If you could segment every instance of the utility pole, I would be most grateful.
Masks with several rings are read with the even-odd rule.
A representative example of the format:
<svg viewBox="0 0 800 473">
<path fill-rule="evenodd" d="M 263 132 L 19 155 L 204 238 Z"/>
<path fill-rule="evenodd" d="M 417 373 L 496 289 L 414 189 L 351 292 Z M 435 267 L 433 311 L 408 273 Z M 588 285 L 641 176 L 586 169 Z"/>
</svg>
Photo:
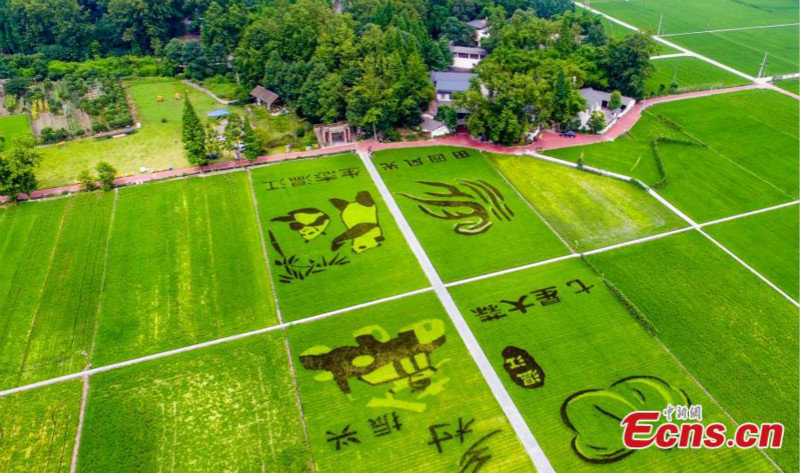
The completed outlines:
<svg viewBox="0 0 800 473">
<path fill-rule="evenodd" d="M 661 35 L 662 25 L 664 14 L 662 13 L 660 17 L 659 23 L 658 25 L 657 36 L 659 36 Z"/>
<path fill-rule="evenodd" d="M 759 78 L 763 77 L 764 71 L 765 73 L 765 68 L 767 61 L 768 52 L 765 51 L 765 52 L 757 77 Z"/>
</svg>

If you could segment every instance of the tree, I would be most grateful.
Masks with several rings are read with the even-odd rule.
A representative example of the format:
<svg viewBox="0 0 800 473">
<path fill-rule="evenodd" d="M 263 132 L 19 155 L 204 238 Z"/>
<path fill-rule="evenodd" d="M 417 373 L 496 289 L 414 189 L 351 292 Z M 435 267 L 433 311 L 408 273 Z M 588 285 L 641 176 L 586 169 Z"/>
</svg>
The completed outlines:
<svg viewBox="0 0 800 473">
<path fill-rule="evenodd" d="M 596 134 L 603 130 L 606 126 L 605 116 L 602 111 L 596 110 L 590 116 L 588 123 L 589 128 L 592 132 Z"/>
<path fill-rule="evenodd" d="M 91 174 L 89 170 L 84 169 L 77 175 L 77 180 L 81 187 L 81 189 L 87 192 L 91 192 L 95 190 L 95 177 Z"/>
<path fill-rule="evenodd" d="M 111 165 L 107 162 L 101 161 L 96 165 L 96 169 L 101 186 L 104 191 L 110 191 L 114 186 L 114 180 L 118 171 Z"/>
<path fill-rule="evenodd" d="M 473 42 L 475 38 L 474 30 L 465 23 L 454 17 L 447 17 L 440 27 L 440 34 L 444 37 L 455 42 L 455 44 L 462 46 L 470 46 Z"/>
<path fill-rule="evenodd" d="M 201 80 L 207 75 L 208 69 L 208 61 L 205 52 L 199 42 L 190 40 L 184 43 L 182 55 L 182 61 L 185 66 L 184 73 L 189 77 L 195 80 Z"/>
<path fill-rule="evenodd" d="M 552 116 L 554 122 L 564 129 L 571 120 L 573 120 L 576 114 L 585 108 L 585 101 L 576 90 L 573 89 L 563 69 L 560 69 L 556 78 L 553 95 Z"/>
<path fill-rule="evenodd" d="M 244 154 L 246 158 L 252 160 L 262 155 L 264 151 L 261 141 L 256 135 L 249 121 L 246 117 L 243 125 L 242 142 L 244 145 Z"/>
<path fill-rule="evenodd" d="M 619 90 L 622 94 L 640 99 L 644 97 L 645 90 L 644 85 L 645 80 L 651 76 L 655 69 L 649 58 L 656 52 L 655 42 L 645 33 L 636 32 L 628 35 L 621 41 L 610 41 L 608 45 L 608 54 L 603 64 L 608 80 L 609 86 L 613 89 Z"/>
<path fill-rule="evenodd" d="M 207 163 L 207 158 L 205 146 L 205 134 L 201 123 L 193 108 L 187 93 L 186 95 L 182 119 L 182 140 L 188 161 L 193 165 L 203 165 Z"/>
<path fill-rule="evenodd" d="M 442 122 L 452 131 L 456 130 L 458 125 L 458 121 L 457 112 L 455 108 L 451 106 L 439 106 L 435 119 Z"/>
<path fill-rule="evenodd" d="M 608 107 L 611 110 L 616 110 L 622 107 L 622 95 L 620 91 L 614 90 L 610 95 Z"/>
<path fill-rule="evenodd" d="M 12 201 L 16 201 L 18 193 L 29 194 L 36 189 L 37 185 L 35 170 L 41 160 L 41 154 L 35 149 L 33 140 L 18 138 L 12 141 L 11 148 L 0 154 L 0 195 L 6 196 Z"/>
</svg>

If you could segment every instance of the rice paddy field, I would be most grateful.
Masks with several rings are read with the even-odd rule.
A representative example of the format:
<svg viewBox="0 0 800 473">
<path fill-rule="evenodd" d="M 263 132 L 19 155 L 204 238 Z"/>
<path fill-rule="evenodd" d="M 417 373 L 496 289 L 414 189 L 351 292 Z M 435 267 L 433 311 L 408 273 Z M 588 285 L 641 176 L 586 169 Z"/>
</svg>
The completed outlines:
<svg viewBox="0 0 800 473">
<path fill-rule="evenodd" d="M 654 105 L 643 112 L 643 116 L 628 133 L 611 142 L 547 151 L 553 156 L 574 161 L 582 158 L 586 164 L 632 176 L 658 189 L 659 193 L 696 221 L 708 221 L 796 200 L 798 193 L 797 151 L 798 147 L 798 114 L 797 101 L 777 92 L 765 90 L 750 90 Z M 659 156 L 666 176 L 665 182 L 656 163 Z"/>
<path fill-rule="evenodd" d="M 655 67 L 655 73 L 645 81 L 646 94 L 658 96 L 673 93 L 681 93 L 693 91 L 729 87 L 746 84 L 748 80 L 694 57 L 674 57 L 655 60 L 651 62 Z M 672 91 L 671 87 L 674 82 L 678 87 Z"/>
<path fill-rule="evenodd" d="M 753 422 L 783 421 L 786 430 L 785 445 L 797 445 L 798 392 L 797 339 L 798 325 L 797 308 L 698 233 L 690 232 L 588 257 L 590 261 L 621 291 L 635 302 L 653 326 L 658 336 L 669 349 L 735 419 L 748 419 Z M 796 471 L 798 460 L 797 450 L 789 448 L 769 452 L 780 466 L 788 471 Z M 792 261 L 785 261 L 782 266 L 791 267 Z"/>
<path fill-rule="evenodd" d="M 109 372 L 92 378 L 78 470 L 83 472 L 178 471 L 251 471 L 310 472 L 310 457 L 287 359 L 285 336 L 282 332 L 273 332 L 226 345 L 213 347 L 198 353 L 188 353 L 132 367 L 128 370 Z"/>
<path fill-rule="evenodd" d="M 711 225 L 704 230 L 740 257 L 784 291 L 797 300 L 800 296 L 800 281 L 798 274 L 800 247 L 798 239 L 800 224 L 798 220 L 798 206 L 792 205 L 785 208 Z"/>
<path fill-rule="evenodd" d="M 108 249 L 106 281 L 98 321 L 95 363 L 107 364 L 269 326 L 277 323 L 276 310 L 258 230 L 257 221 L 247 175 L 240 172 L 201 178 L 185 179 L 120 190 Z"/>
<path fill-rule="evenodd" d="M 665 39 L 751 75 L 757 75 L 765 52 L 769 54 L 764 75 L 798 73 L 798 29 L 797 25 L 798 3 L 788 0 L 772 0 L 753 2 L 730 0 L 714 0 L 699 2 L 688 0 L 668 0 L 656 2 L 647 0 L 602 0 L 591 2 L 591 7 L 611 16 L 652 33 L 659 32 Z"/>
<path fill-rule="evenodd" d="M 615 402 L 643 403 L 642 408 L 652 402 L 653 410 L 661 410 L 660 406 L 688 399 L 703 406 L 704 421 L 730 422 L 720 407 L 707 396 L 682 365 L 672 357 L 662 344 L 638 323 L 586 264 L 576 259 L 454 287 L 451 291 L 481 345 L 518 406 L 555 470 L 567 472 L 598 471 L 772 471 L 774 467 L 757 451 L 708 450 L 702 451 L 648 449 L 636 452 L 621 449 L 621 427 L 615 417 Z M 526 369 L 535 371 L 540 382 L 526 385 L 524 375 Z M 493 306 L 500 318 L 488 319 L 481 315 Z M 628 389 L 650 393 L 635 402 Z M 573 397 L 586 390 L 596 390 L 593 398 Z M 597 395 L 605 389 L 619 397 L 614 400 Z M 550 288 L 550 297 L 541 297 L 543 288 Z M 522 359 L 527 362 L 523 368 L 517 368 Z"/>
<path fill-rule="evenodd" d="M 535 469 L 442 307 L 433 294 L 428 293 L 353 312 L 314 323 L 292 327 L 289 331 L 302 405 L 317 472 L 473 471 L 475 467 L 486 472 L 531 472 Z"/>
<path fill-rule="evenodd" d="M 568 253 L 570 248 L 550 230 L 547 224 L 490 163 L 484 155 L 474 150 L 448 147 L 427 147 L 379 151 L 372 157 L 387 185 L 443 281 L 451 281 L 550 258 Z"/>
<path fill-rule="evenodd" d="M 252 180 L 275 289 L 284 320 L 294 320 L 422 288 L 428 284 L 397 226 L 358 157 L 352 153 L 318 159 L 302 160 L 263 167 L 252 171 Z"/>
</svg>

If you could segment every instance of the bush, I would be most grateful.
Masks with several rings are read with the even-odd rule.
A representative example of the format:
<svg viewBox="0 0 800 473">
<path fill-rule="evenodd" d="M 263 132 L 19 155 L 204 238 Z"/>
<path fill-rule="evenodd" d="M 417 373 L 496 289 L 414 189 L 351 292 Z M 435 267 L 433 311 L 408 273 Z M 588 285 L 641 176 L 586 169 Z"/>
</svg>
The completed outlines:
<svg viewBox="0 0 800 473">
<path fill-rule="evenodd" d="M 96 169 L 98 174 L 98 178 L 104 191 L 110 191 L 114 186 L 114 180 L 118 171 L 115 168 L 105 161 L 102 161 L 97 164 Z"/>
<path fill-rule="evenodd" d="M 81 187 L 83 191 L 90 192 L 95 190 L 95 179 L 88 170 L 83 170 L 77 175 L 77 180 Z"/>
</svg>

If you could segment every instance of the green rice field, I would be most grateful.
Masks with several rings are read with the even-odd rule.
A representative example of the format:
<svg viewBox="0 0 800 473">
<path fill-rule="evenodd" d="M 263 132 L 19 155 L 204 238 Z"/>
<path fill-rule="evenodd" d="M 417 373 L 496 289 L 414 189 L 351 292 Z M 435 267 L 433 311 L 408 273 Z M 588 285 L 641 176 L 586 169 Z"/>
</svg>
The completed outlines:
<svg viewBox="0 0 800 473">
<path fill-rule="evenodd" d="M 425 147 L 382 151 L 375 153 L 373 160 L 407 220 L 443 280 L 451 281 L 550 258 L 568 253 L 569 249 L 550 229 L 540 216 L 518 194 L 488 161 L 486 157 L 474 150 L 448 147 Z"/>
<path fill-rule="evenodd" d="M 32 134 L 28 117 L 27 115 L 11 115 L 9 116 L 0 117 L 0 151 L 10 146 L 15 138 L 32 138 Z"/>
<path fill-rule="evenodd" d="M 651 186 L 656 185 L 658 192 L 692 218 L 701 222 L 729 216 L 794 200 L 798 194 L 798 167 L 797 160 L 798 138 L 798 101 L 773 91 L 751 90 L 654 105 L 643 112 L 643 116 L 628 133 L 611 142 L 547 151 L 553 156 L 574 161 L 582 158 L 586 164 L 636 177 Z M 657 140 L 656 145 L 667 177 L 666 182 L 661 182 L 652 140 Z"/>
<path fill-rule="evenodd" d="M 774 85 L 786 90 L 795 94 L 800 94 L 800 81 L 796 80 L 782 80 L 784 81 L 775 82 Z"/>
<path fill-rule="evenodd" d="M 302 404 L 317 472 L 471 471 L 477 467 L 482 472 L 533 472 L 533 466 L 450 321 L 434 295 L 429 293 L 395 301 L 309 324 L 294 326 L 289 331 Z"/>
<path fill-rule="evenodd" d="M 14 473 L 26 473 L 34 471 L 44 473 L 69 473 L 71 463 L 80 407 L 82 386 L 80 380 L 47 387 L 37 390 L 15 394 L 0 399 L 0 468 L 3 472 Z"/>
<path fill-rule="evenodd" d="M 681 93 L 693 91 L 728 87 L 747 84 L 747 80 L 741 77 L 696 58 L 692 57 L 675 57 L 654 60 L 655 72 L 652 77 L 648 78 L 645 83 L 646 93 L 653 95 L 663 95 L 671 93 L 670 87 L 673 82 L 678 86 L 672 93 Z"/>
<path fill-rule="evenodd" d="M 0 332 L 0 389 L 38 381 L 82 370 L 90 361 L 88 354 L 93 341 L 104 262 L 104 256 L 113 201 L 113 194 L 95 194 L 13 207 L 0 211 L 0 308 L 2 328 Z"/>
<path fill-rule="evenodd" d="M 276 311 L 259 235 L 254 208 L 246 173 L 239 172 L 202 178 L 193 178 L 120 189 L 108 251 L 107 276 L 98 323 L 95 363 L 106 364 L 265 327 L 277 323 Z"/>
<path fill-rule="evenodd" d="M 426 287 L 427 281 L 359 158 L 351 153 L 319 159 L 300 160 L 263 167 L 252 171 L 252 179 L 275 288 L 284 320 L 293 320 Z"/>
<path fill-rule="evenodd" d="M 797 339 L 798 325 L 797 308 L 697 232 L 691 232 L 591 256 L 589 260 L 644 313 L 665 345 L 736 420 L 757 422 L 782 422 L 785 427 L 784 445 L 797 445 L 798 392 Z M 798 451 L 792 447 L 768 452 L 782 468 L 792 471 L 798 465 Z"/>
<path fill-rule="evenodd" d="M 703 406 L 704 422 L 719 421 L 731 425 L 719 406 L 708 397 L 687 372 L 652 335 L 645 330 L 582 261 L 575 259 L 455 287 L 450 290 L 460 309 L 556 471 L 572 472 L 611 471 L 629 472 L 634 471 L 773 471 L 772 467 L 757 451 L 736 451 L 728 449 L 695 451 L 649 449 L 635 453 L 621 445 L 621 426 L 612 416 L 623 418 L 634 405 L 642 408 L 647 405 L 621 397 L 622 407 L 610 398 L 587 398 L 588 408 L 572 397 L 581 391 L 607 389 L 625 397 L 622 387 L 647 392 L 642 386 L 658 387 L 662 394 L 647 399 L 656 411 L 668 403 L 690 401 Z M 527 370 L 533 370 L 540 382 L 527 384 Z M 572 427 L 565 423 L 565 412 Z M 616 389 L 609 388 L 616 383 L 620 383 Z"/>
<path fill-rule="evenodd" d="M 652 33 L 660 32 L 667 40 L 718 61 L 750 75 L 757 75 L 765 51 L 769 54 L 765 75 L 792 73 L 798 72 L 798 3 L 788 0 L 770 0 L 755 2 L 732 0 L 714 0 L 699 2 L 688 0 L 666 0 L 657 2 L 646 0 L 601 0 L 590 3 L 592 7 L 615 18 Z M 788 25 L 771 28 L 755 28 L 753 27 Z"/>
<path fill-rule="evenodd" d="M 174 471 L 178 472 L 245 471 L 310 472 L 310 458 L 288 365 L 284 333 L 274 332 L 221 346 L 212 347 L 196 353 L 189 353 L 92 377 L 78 471 L 103 473 L 140 471 Z"/>
<path fill-rule="evenodd" d="M 643 191 L 628 183 L 528 157 L 501 155 L 492 155 L 490 159 L 493 164 L 555 230 L 560 235 L 576 250 L 585 251 L 683 227 L 686 223 Z"/>
<path fill-rule="evenodd" d="M 800 279 L 798 275 L 800 248 L 798 238 L 800 227 L 797 205 L 708 226 L 704 230 L 795 299 L 800 298 Z"/>
</svg>

